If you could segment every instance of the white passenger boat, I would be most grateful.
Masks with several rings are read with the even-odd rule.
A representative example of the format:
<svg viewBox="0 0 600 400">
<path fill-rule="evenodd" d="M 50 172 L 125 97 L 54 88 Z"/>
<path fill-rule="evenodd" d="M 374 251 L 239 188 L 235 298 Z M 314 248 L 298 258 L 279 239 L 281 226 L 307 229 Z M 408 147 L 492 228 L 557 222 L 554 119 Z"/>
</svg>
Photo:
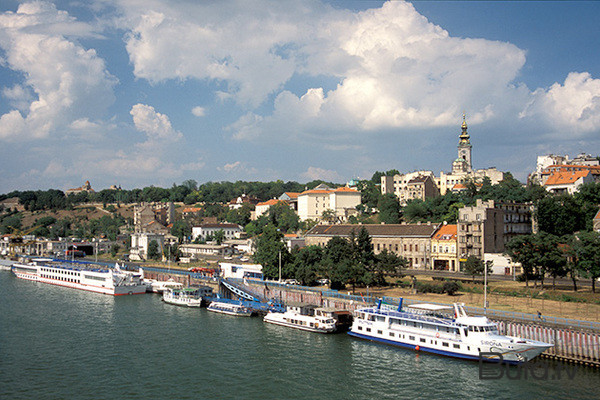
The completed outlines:
<svg viewBox="0 0 600 400">
<path fill-rule="evenodd" d="M 316 307 L 308 305 L 287 305 L 285 313 L 270 312 L 264 317 L 264 321 L 269 323 L 313 332 L 324 333 L 331 333 L 337 330 L 335 319 L 329 316 L 325 316 L 321 314 L 315 313 Z"/>
<path fill-rule="evenodd" d="M 516 337 L 500 335 L 497 326 L 486 317 L 477 317 L 467 316 L 462 303 L 456 303 L 452 306 L 445 306 L 430 304 L 421 304 L 409 306 L 403 311 L 401 302 L 397 310 L 379 306 L 355 310 L 352 327 L 348 333 L 356 337 L 447 356 L 465 359 L 512 363 L 517 364 L 531 360 L 553 345 L 548 343 Z"/>
<path fill-rule="evenodd" d="M 193 307 L 201 307 L 203 299 L 197 289 L 190 288 L 186 288 L 176 289 L 168 288 L 163 291 L 163 301 L 170 304 L 182 306 Z"/>
<path fill-rule="evenodd" d="M 155 293 L 163 293 L 167 289 L 181 289 L 185 286 L 182 283 L 176 282 L 172 279 L 170 279 L 167 281 L 160 281 L 153 279 L 144 279 L 144 281 L 147 286 L 147 291 Z"/>
<path fill-rule="evenodd" d="M 237 316 L 251 316 L 253 312 L 252 309 L 249 308 L 240 304 L 225 302 L 217 300 L 213 300 L 207 308 L 208 311 L 230 315 Z"/>
<path fill-rule="evenodd" d="M 14 263 L 11 270 L 17 278 L 95 292 L 112 295 L 125 295 L 146 293 L 146 287 L 143 281 L 143 272 L 122 271 L 118 263 L 113 269 L 94 265 L 77 264 L 76 266 L 52 263 L 50 259 L 35 259 L 28 263 Z"/>
</svg>

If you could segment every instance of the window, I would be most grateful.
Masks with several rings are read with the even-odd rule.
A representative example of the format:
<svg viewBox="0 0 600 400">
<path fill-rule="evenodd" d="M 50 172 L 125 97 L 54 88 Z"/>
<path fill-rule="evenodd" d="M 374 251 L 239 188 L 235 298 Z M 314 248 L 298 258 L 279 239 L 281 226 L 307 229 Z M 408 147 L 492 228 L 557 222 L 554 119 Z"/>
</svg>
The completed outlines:
<svg viewBox="0 0 600 400">
<path fill-rule="evenodd" d="M 415 252 L 418 252 L 419 250 L 419 249 L 418 245 L 415 245 Z"/>
<path fill-rule="evenodd" d="M 409 336 L 409 340 L 413 340 L 414 341 L 415 340 L 415 336 Z"/>
<path fill-rule="evenodd" d="M 389 335 L 390 337 L 394 337 L 396 335 L 392 332 L 390 332 Z"/>
<path fill-rule="evenodd" d="M 371 328 L 366 328 L 367 333 L 368 332 L 371 332 Z"/>
<path fill-rule="evenodd" d="M 442 342 L 442 346 L 445 347 L 449 347 L 449 344 L 446 342 Z"/>
<path fill-rule="evenodd" d="M 382 330 L 378 330 L 377 332 L 378 334 L 382 334 Z"/>
<path fill-rule="evenodd" d="M 424 338 L 420 338 L 420 342 L 425 343 L 426 343 L 426 339 Z"/>
<path fill-rule="evenodd" d="M 460 349 L 460 345 L 458 344 L 453 344 L 453 347 L 457 349 Z"/>
</svg>

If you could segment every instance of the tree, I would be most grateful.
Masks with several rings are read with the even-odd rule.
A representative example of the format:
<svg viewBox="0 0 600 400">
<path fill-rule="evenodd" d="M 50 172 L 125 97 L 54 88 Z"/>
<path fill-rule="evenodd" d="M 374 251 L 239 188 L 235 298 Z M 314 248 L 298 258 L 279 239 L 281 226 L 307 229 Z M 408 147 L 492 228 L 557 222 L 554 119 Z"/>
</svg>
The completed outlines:
<svg viewBox="0 0 600 400">
<path fill-rule="evenodd" d="M 111 245 L 110 249 L 110 253 L 112 257 L 115 257 L 120 249 L 120 245 L 117 243 L 115 243 Z"/>
<path fill-rule="evenodd" d="M 395 195 L 391 194 L 386 194 L 381 196 L 377 205 L 379 212 L 379 221 L 388 224 L 396 224 L 400 223 L 400 205 L 398 199 Z"/>
<path fill-rule="evenodd" d="M 399 256 L 385 249 L 383 251 L 376 255 L 375 267 L 376 281 L 380 286 L 386 283 L 385 276 L 389 275 L 393 277 L 402 277 L 402 268 L 406 268 L 408 265 L 408 259 Z"/>
<path fill-rule="evenodd" d="M 528 288 L 529 277 L 533 275 L 533 272 L 537 263 L 537 252 L 536 245 L 533 238 L 533 235 L 520 235 L 512 238 L 505 246 L 505 254 L 509 256 L 513 262 L 522 264 L 523 274 L 525 278 L 526 285 Z"/>
<path fill-rule="evenodd" d="M 600 234 L 593 232 L 580 232 L 572 243 L 573 249 L 576 256 L 577 264 L 579 270 L 583 276 L 591 279 L 592 291 L 595 292 L 595 285 L 596 281 L 600 276 Z"/>
<path fill-rule="evenodd" d="M 414 199 L 408 201 L 406 205 L 402 210 L 403 214 L 405 220 L 410 222 L 425 221 L 429 218 L 430 214 L 425 204 L 426 203 L 419 199 Z"/>
<path fill-rule="evenodd" d="M 173 223 L 171 230 L 172 235 L 177 237 L 180 244 L 187 238 L 191 236 L 192 230 L 191 226 L 187 221 L 183 220 L 178 220 Z"/>
<path fill-rule="evenodd" d="M 329 241 L 325 247 L 322 265 L 323 265 L 326 277 L 330 280 L 330 287 L 333 289 L 342 289 L 347 281 L 351 270 L 353 261 L 352 258 L 353 248 L 349 241 L 341 237 L 335 236 Z"/>
<path fill-rule="evenodd" d="M 213 234 L 212 239 L 220 246 L 225 239 L 225 233 L 223 229 L 220 229 Z"/>
<path fill-rule="evenodd" d="M 153 240 L 149 242 L 148 247 L 147 259 L 157 260 L 160 258 L 159 243 L 155 240 Z"/>
<path fill-rule="evenodd" d="M 490 272 L 489 265 L 485 265 L 483 261 L 476 256 L 470 255 L 467 259 L 464 265 L 464 273 L 469 274 L 467 275 L 472 275 L 474 281 L 475 275 L 482 275 L 484 272 L 486 267 L 488 268 L 488 272 Z"/>
<path fill-rule="evenodd" d="M 536 250 L 540 268 L 539 274 L 542 287 L 543 289 L 544 275 L 548 272 L 553 278 L 553 288 L 555 288 L 555 281 L 557 277 L 562 277 L 567 274 L 566 265 L 566 258 L 563 250 L 560 245 L 560 241 L 557 236 L 543 232 L 541 232 L 534 236 L 537 245 Z"/>
<path fill-rule="evenodd" d="M 306 286 L 313 285 L 321 272 L 321 264 L 323 256 L 323 249 L 318 246 L 308 246 L 292 252 L 293 260 L 293 268 L 295 275 L 295 277 L 301 284 Z"/>
<path fill-rule="evenodd" d="M 282 269 L 290 260 L 290 255 L 285 244 L 282 240 L 283 234 L 273 225 L 271 224 L 266 226 L 263 232 L 259 237 L 257 243 L 257 249 L 253 257 L 255 261 L 263 266 L 263 275 L 268 278 L 274 279 L 279 277 L 279 258 L 281 253 Z"/>
<path fill-rule="evenodd" d="M 336 213 L 334 210 L 331 209 L 327 209 L 322 212 L 321 219 L 326 222 L 330 224 L 334 224 L 336 222 L 337 218 Z"/>
</svg>

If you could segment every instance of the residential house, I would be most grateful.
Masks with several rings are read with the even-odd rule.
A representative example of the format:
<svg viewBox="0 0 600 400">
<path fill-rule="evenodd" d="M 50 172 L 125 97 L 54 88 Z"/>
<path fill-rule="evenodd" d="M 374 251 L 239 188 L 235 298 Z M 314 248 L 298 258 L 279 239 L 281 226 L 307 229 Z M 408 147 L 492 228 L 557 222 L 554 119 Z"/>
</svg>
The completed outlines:
<svg viewBox="0 0 600 400">
<path fill-rule="evenodd" d="M 225 240 L 229 240 L 239 238 L 241 233 L 243 232 L 243 228 L 239 224 L 225 223 L 218 223 L 214 224 L 203 224 L 199 226 L 192 227 L 192 240 L 195 241 L 198 237 L 201 240 L 206 240 L 210 236 L 214 236 L 215 233 L 222 230 L 225 235 Z"/>
<path fill-rule="evenodd" d="M 442 224 L 432 237 L 431 242 L 431 252 L 432 268 L 435 270 L 458 271 L 458 254 L 457 231 L 457 224 Z"/>
<path fill-rule="evenodd" d="M 276 204 L 284 204 L 289 206 L 288 202 L 284 200 L 276 199 L 272 199 L 264 202 L 257 203 L 255 209 L 254 219 L 257 219 L 264 214 L 267 213 L 271 206 L 275 205 Z"/>
<path fill-rule="evenodd" d="M 244 204 L 251 204 L 249 205 L 254 206 L 261 201 L 257 198 L 253 196 L 249 196 L 245 194 L 241 194 L 243 195 L 237 197 L 233 199 L 228 203 L 228 207 L 231 209 L 237 209 L 241 208 Z"/>
<path fill-rule="evenodd" d="M 131 235 L 131 244 L 129 256 L 129 259 L 133 261 L 142 261 L 147 260 L 148 256 L 148 248 L 149 244 L 153 241 L 157 242 L 159 249 L 159 251 L 162 255 L 162 249 L 164 248 L 165 238 L 164 234 L 141 232 L 136 232 Z"/>
<path fill-rule="evenodd" d="M 554 165 L 545 169 L 542 173 L 542 185 L 550 192 L 554 194 L 572 194 L 578 191 L 580 186 L 584 184 L 600 181 L 600 166 L 566 165 Z"/>
<path fill-rule="evenodd" d="M 298 215 L 301 221 L 309 219 L 321 220 L 323 212 L 330 210 L 337 221 L 346 221 L 349 216 L 357 213 L 356 208 L 361 202 L 361 195 L 359 191 L 345 187 L 333 189 L 324 184 L 322 184 L 313 189 L 302 192 L 298 197 Z"/>
<path fill-rule="evenodd" d="M 297 212 L 298 210 L 298 196 L 301 194 L 297 192 L 284 192 L 279 198 L 279 200 L 282 200 L 287 201 L 290 206 L 293 210 Z"/>
</svg>

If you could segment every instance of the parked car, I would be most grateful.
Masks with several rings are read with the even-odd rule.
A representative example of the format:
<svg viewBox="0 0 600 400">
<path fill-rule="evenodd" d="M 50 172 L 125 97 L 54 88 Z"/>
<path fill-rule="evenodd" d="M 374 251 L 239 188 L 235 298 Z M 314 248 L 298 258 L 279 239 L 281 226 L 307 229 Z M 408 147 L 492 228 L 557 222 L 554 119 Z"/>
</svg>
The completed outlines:
<svg viewBox="0 0 600 400">
<path fill-rule="evenodd" d="M 323 285 L 328 285 L 330 283 L 329 279 L 323 278 L 322 279 L 318 279 L 317 282 L 320 285 L 325 286 Z"/>
<path fill-rule="evenodd" d="M 299 285 L 300 283 L 295 279 L 288 279 L 284 281 L 284 284 L 289 285 Z"/>
</svg>

